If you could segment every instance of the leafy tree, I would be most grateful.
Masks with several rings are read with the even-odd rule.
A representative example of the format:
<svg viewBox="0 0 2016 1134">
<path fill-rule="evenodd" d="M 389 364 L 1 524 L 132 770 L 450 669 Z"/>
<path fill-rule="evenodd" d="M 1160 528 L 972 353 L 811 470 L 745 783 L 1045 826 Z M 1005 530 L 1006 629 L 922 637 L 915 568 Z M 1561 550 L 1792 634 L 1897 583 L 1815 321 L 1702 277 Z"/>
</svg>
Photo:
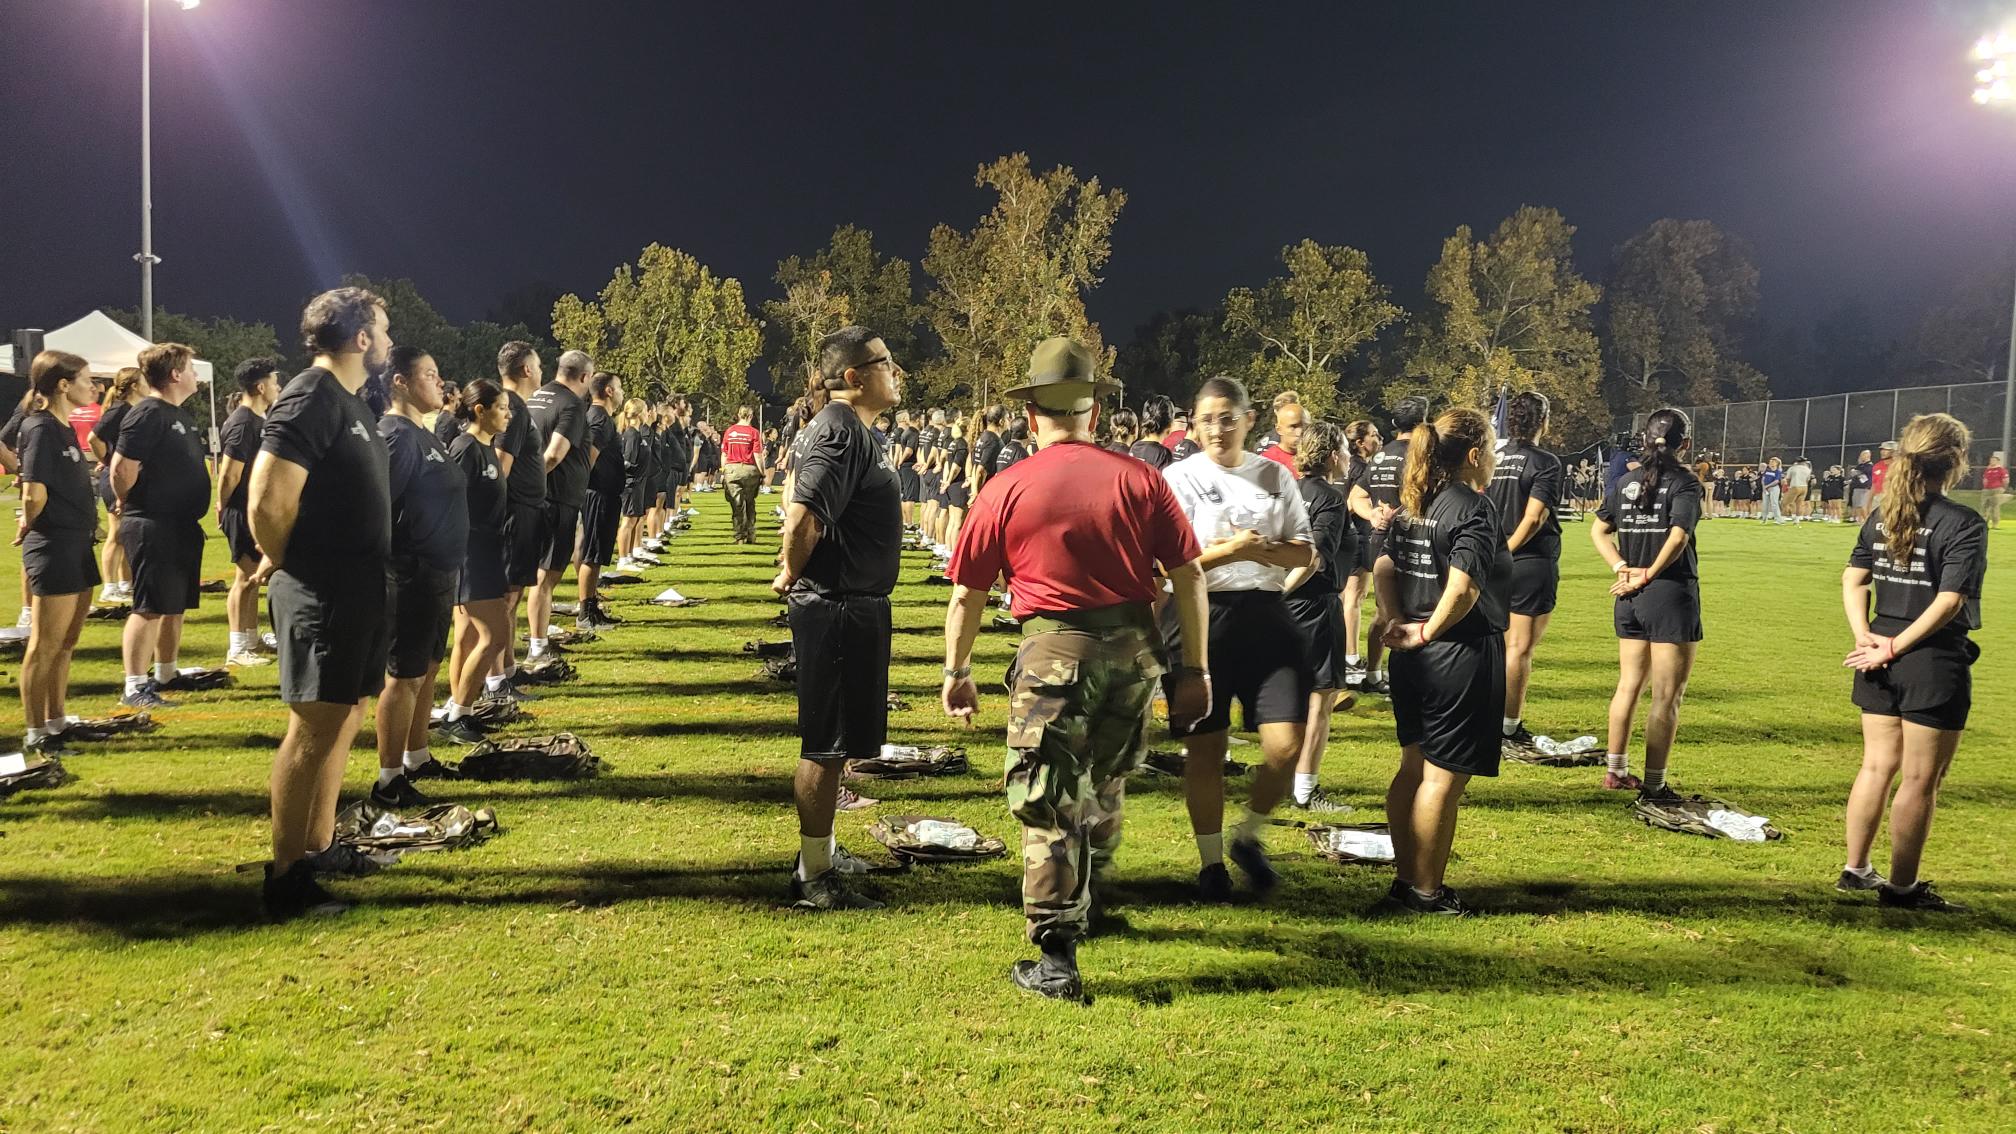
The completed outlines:
<svg viewBox="0 0 2016 1134">
<path fill-rule="evenodd" d="M 923 361 L 922 309 L 914 297 L 910 262 L 881 254 L 875 249 L 873 232 L 849 224 L 836 227 L 825 247 L 807 257 L 791 256 L 779 262 L 774 280 L 785 292 L 784 300 L 765 303 L 764 312 L 772 330 L 770 355 L 773 378 L 789 374 L 793 380 L 813 356 L 819 336 L 853 322 L 875 329 L 898 360 L 907 367 Z"/>
<path fill-rule="evenodd" d="M 1709 221 L 1661 219 L 1628 240 L 1616 250 L 1610 272 L 1606 324 L 1606 368 L 1613 381 L 1611 405 L 1620 412 L 1647 409 L 1662 401 L 1696 405 L 1769 396 L 1765 376 L 1742 358 L 1745 335 L 1756 315 L 1760 277 L 1747 245 Z"/>
<path fill-rule="evenodd" d="M 1940 382 L 1975 382 L 1996 380 L 2006 362 L 2011 320 L 2011 265 L 2006 262 L 1973 271 L 1955 285 L 1945 303 L 1928 311 L 1918 325 L 1907 355 L 1914 370 L 1925 379 Z"/>
<path fill-rule="evenodd" d="M 1487 406 L 1501 389 L 1539 391 L 1550 399 L 1555 430 L 1572 443 L 1602 434 L 1610 418 L 1601 395 L 1600 351 L 1589 313 L 1602 291 L 1575 272 L 1570 241 L 1575 230 L 1555 209 L 1524 206 L 1500 223 L 1488 240 L 1476 242 L 1465 225 L 1444 241 L 1442 255 L 1427 277 L 1428 308 L 1411 330 L 1407 378 L 1395 385 L 1404 392 L 1425 392 L 1458 405 Z"/>
<path fill-rule="evenodd" d="M 1342 365 L 1355 349 L 1404 314 L 1370 272 L 1368 257 L 1362 251 L 1342 246 L 1328 246 L 1307 239 L 1281 250 L 1280 257 L 1288 272 L 1257 289 L 1234 288 L 1224 301 L 1223 329 L 1253 341 L 1257 348 L 1248 358 L 1245 368 L 1255 402 L 1266 401 L 1281 390 L 1294 389 L 1311 413 L 1322 415 L 1336 408 Z"/>
<path fill-rule="evenodd" d="M 761 351 L 761 329 L 748 309 L 739 280 L 717 276 L 690 254 L 654 243 L 643 249 L 635 265 L 621 264 L 593 302 L 564 294 L 555 304 L 552 321 L 564 347 L 588 350 L 600 368 L 622 374 L 650 398 L 685 392 L 717 410 L 750 400 L 747 372 Z"/>
<path fill-rule="evenodd" d="M 1118 351 L 1112 372 L 1125 386 L 1124 400 L 1136 406 L 1155 396 L 1163 395 L 1180 405 L 1189 403 L 1201 379 L 1217 373 L 1235 373 L 1241 371 L 1254 352 L 1255 341 L 1226 334 L 1222 308 L 1209 311 L 1187 310 L 1159 313 L 1135 330 L 1132 340 Z"/>
<path fill-rule="evenodd" d="M 367 288 L 385 300 L 391 336 L 396 344 L 415 346 L 430 352 L 445 378 L 459 382 L 495 376 L 497 352 L 506 340 L 523 340 L 542 347 L 550 345 L 524 323 L 502 326 L 485 320 L 457 327 L 428 302 L 409 278 L 381 280 L 358 274 L 343 276 L 343 285 Z"/>
<path fill-rule="evenodd" d="M 220 386 L 219 418 L 235 392 L 229 381 L 239 362 L 256 357 L 269 357 L 281 362 L 283 377 L 291 375 L 274 329 L 270 324 L 242 322 L 224 317 L 198 317 L 156 309 L 153 329 L 156 342 L 180 342 L 194 349 L 198 358 L 213 364 L 213 381 Z M 209 387 L 200 387 L 188 405 L 191 413 L 200 421 L 208 422 L 211 414 Z M 140 334 L 142 321 L 137 310 L 107 309 L 104 314 L 128 329 Z"/>
<path fill-rule="evenodd" d="M 1004 379 L 1021 375 L 1033 344 L 1053 334 L 1070 334 L 1102 355 L 1109 370 L 1114 356 L 1085 312 L 1084 294 L 1101 283 L 1100 273 L 1110 255 L 1110 231 L 1126 199 L 1122 190 L 1104 188 L 1097 177 L 1081 180 L 1070 167 L 1059 166 L 1040 174 L 1033 171 L 1027 154 L 1016 153 L 979 168 L 974 182 L 995 192 L 996 205 L 966 233 L 942 224 L 933 229 L 923 267 L 935 284 L 925 300 L 927 316 L 945 351 L 937 364 L 919 368 L 912 385 L 928 399 L 944 403 L 964 393 L 986 403 Z"/>
<path fill-rule="evenodd" d="M 770 371 L 773 391 L 791 396 L 799 392 L 817 365 L 819 341 L 828 334 L 853 322 L 850 296 L 834 289 L 832 273 L 824 269 L 814 272 L 786 271 L 786 267 L 798 268 L 796 256 L 780 264 L 777 280 L 786 288 L 782 298 L 764 302 L 765 326 L 771 340 Z"/>
</svg>

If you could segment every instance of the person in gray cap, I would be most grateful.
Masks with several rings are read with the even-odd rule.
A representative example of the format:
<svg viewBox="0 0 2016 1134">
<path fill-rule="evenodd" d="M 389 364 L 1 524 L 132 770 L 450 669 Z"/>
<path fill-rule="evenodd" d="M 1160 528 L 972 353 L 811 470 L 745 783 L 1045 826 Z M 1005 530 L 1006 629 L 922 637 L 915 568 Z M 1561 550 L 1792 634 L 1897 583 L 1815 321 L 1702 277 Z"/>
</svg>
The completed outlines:
<svg viewBox="0 0 2016 1134">
<path fill-rule="evenodd" d="M 980 698 L 971 673 L 971 653 L 993 582 L 1004 578 L 1024 635 L 1011 674 L 1005 782 L 1010 808 L 1023 827 L 1023 902 L 1029 940 L 1041 949 L 1041 961 L 1017 961 L 1010 978 L 1025 990 L 1056 999 L 1083 1000 L 1075 945 L 1092 920 L 1094 898 L 1119 842 L 1126 777 L 1145 757 L 1149 715 L 1158 682 L 1170 670 L 1154 613 L 1161 571 L 1173 583 L 1175 611 L 1185 629 L 1183 653 L 1170 684 L 1170 718 L 1185 729 L 1210 712 L 1205 593 L 1197 541 L 1167 480 L 1148 464 L 1096 444 L 1097 397 L 1120 392 L 1119 383 L 1098 378 L 1092 351 L 1067 338 L 1051 338 L 1035 348 L 1027 381 L 1003 394 L 1005 403 L 1020 407 L 1039 449 L 986 482 L 961 528 L 948 573 L 956 585 L 948 610 L 942 704 L 947 713 L 970 724 Z"/>
</svg>

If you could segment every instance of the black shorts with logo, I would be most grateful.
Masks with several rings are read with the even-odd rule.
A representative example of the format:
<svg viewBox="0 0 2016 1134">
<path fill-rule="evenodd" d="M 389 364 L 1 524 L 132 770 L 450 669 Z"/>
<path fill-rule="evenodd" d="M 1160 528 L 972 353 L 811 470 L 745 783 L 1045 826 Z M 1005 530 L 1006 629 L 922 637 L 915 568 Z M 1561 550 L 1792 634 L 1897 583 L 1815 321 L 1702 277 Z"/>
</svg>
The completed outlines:
<svg viewBox="0 0 2016 1134">
<path fill-rule="evenodd" d="M 1529 616 L 1550 615 L 1557 603 L 1559 572 L 1558 560 L 1552 557 L 1536 556 L 1527 558 L 1514 557 L 1509 602 L 1510 613 Z"/>
<path fill-rule="evenodd" d="M 888 672 L 891 649 L 891 606 L 887 597 L 868 595 L 826 596 L 794 590 L 785 599 L 797 664 L 796 688 L 802 759 L 824 761 L 877 756 L 887 737 Z"/>
<path fill-rule="evenodd" d="M 580 528 L 581 512 L 578 508 L 558 503 L 549 499 L 544 508 L 545 542 L 539 565 L 549 571 L 564 570 L 574 562 Z"/>
<path fill-rule="evenodd" d="M 1436 641 L 1415 650 L 1391 650 L 1388 665 L 1397 740 L 1401 746 L 1420 745 L 1427 762 L 1455 773 L 1488 776 L 1498 775 L 1502 748 L 1501 723 L 1506 694 L 1503 635 L 1495 634 L 1476 639 Z"/>
<path fill-rule="evenodd" d="M 278 639 L 281 700 L 290 704 L 313 702 L 352 705 L 383 690 L 390 641 L 391 582 L 383 566 L 365 563 L 348 570 L 332 570 L 310 582 L 283 569 L 272 576 L 268 588 L 270 616 Z"/>
<path fill-rule="evenodd" d="M 1616 635 L 1621 639 L 1673 644 L 1699 642 L 1704 636 L 1700 613 L 1700 596 L 1694 580 L 1654 579 L 1636 593 L 1616 599 L 1613 618 Z"/>
<path fill-rule="evenodd" d="M 1333 690 L 1341 688 L 1345 668 L 1342 605 L 1341 598 L 1313 581 L 1285 598 L 1285 604 L 1305 646 L 1314 690 Z"/>
<path fill-rule="evenodd" d="M 127 555 L 133 584 L 133 608 L 136 613 L 170 616 L 180 614 L 200 604 L 200 574 L 204 535 L 198 522 L 161 519 L 143 516 L 126 516 L 120 520 L 119 535 Z"/>
<path fill-rule="evenodd" d="M 1980 653 L 1978 645 L 1961 635 L 1935 637 L 1901 654 L 1879 670 L 1855 673 L 1851 699 L 1865 714 L 1899 717 L 1908 722 L 1946 731 L 1964 730 L 1971 708 L 1971 666 Z"/>
<path fill-rule="evenodd" d="M 544 506 L 513 503 L 508 506 L 503 534 L 503 566 L 506 581 L 512 589 L 521 589 L 536 584 L 542 556 L 546 548 L 545 511 Z"/>
<path fill-rule="evenodd" d="M 447 570 L 416 560 L 395 560 L 390 573 L 393 592 L 393 612 L 386 672 L 396 678 L 420 678 L 445 657 L 458 588 L 456 571 Z"/>
<path fill-rule="evenodd" d="M 22 542 L 22 563 L 32 594 L 38 596 L 70 595 L 90 591 L 102 581 L 90 531 L 77 529 L 29 532 Z"/>
<path fill-rule="evenodd" d="M 225 539 L 232 560 L 235 564 L 249 558 L 256 562 L 261 557 L 249 525 L 249 516 L 241 509 L 227 507 L 220 510 L 220 529 Z"/>
<path fill-rule="evenodd" d="M 1213 690 L 1211 714 L 1186 733 L 1171 729 L 1171 735 L 1201 735 L 1230 730 L 1233 703 L 1240 704 L 1245 727 L 1252 729 L 1264 724 L 1305 720 L 1314 680 L 1300 634 L 1280 591 L 1218 591 L 1209 594 L 1209 667 Z M 1160 622 L 1169 658 L 1181 658 L 1181 630 L 1174 603 L 1166 605 Z M 1171 678 L 1165 677 L 1165 694 Z"/>
</svg>

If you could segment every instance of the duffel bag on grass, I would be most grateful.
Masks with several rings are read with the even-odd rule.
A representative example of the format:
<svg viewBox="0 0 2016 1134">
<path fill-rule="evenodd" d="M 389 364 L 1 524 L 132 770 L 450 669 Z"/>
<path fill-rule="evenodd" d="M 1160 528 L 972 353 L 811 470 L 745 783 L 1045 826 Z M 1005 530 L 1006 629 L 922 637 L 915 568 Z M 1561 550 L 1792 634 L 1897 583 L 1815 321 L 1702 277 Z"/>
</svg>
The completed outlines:
<svg viewBox="0 0 2016 1134">
<path fill-rule="evenodd" d="M 923 776 L 965 773 L 969 767 L 965 749 L 949 747 L 922 747 L 884 744 L 878 757 L 851 760 L 848 765 L 847 776 L 856 779 L 905 779 Z"/>
<path fill-rule="evenodd" d="M 457 849 L 475 845 L 499 831 L 497 819 L 489 808 L 473 810 L 453 803 L 436 804 L 420 812 L 402 816 L 371 804 L 368 800 L 359 800 L 343 810 L 337 818 L 335 838 L 373 856 L 390 852 L 421 852 Z"/>
<path fill-rule="evenodd" d="M 602 763 L 585 742 L 569 731 L 548 736 L 481 742 L 456 765 L 460 778 L 474 780 L 574 780 L 591 778 L 602 772 Z"/>
<path fill-rule="evenodd" d="M 974 829 L 949 818 L 915 815 L 900 815 L 881 818 L 869 827 L 869 834 L 880 842 L 901 862 L 958 862 L 997 857 L 1005 853 L 1006 846 L 1003 839 L 981 835 Z"/>
<path fill-rule="evenodd" d="M 1648 825 L 1683 833 L 1748 842 L 1760 842 L 1782 839 L 1784 834 L 1769 823 L 1768 818 L 1741 811 L 1724 801 L 1696 794 L 1684 797 L 1641 796 L 1630 805 L 1630 813 Z"/>
<path fill-rule="evenodd" d="M 0 758 L 0 768 L 9 768 L 13 770 L 0 771 L 0 799 L 24 790 L 57 787 L 73 779 L 57 757 L 25 759 L 18 754 Z M 16 761 L 22 762 L 19 768 L 12 767 Z"/>
</svg>

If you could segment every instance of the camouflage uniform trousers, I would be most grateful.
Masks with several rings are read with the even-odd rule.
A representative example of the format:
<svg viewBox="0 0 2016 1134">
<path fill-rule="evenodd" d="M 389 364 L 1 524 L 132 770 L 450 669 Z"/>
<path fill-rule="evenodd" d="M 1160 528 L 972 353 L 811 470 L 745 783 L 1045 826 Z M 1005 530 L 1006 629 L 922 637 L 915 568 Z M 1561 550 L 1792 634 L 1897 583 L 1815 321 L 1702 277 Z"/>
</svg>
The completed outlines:
<svg viewBox="0 0 2016 1134">
<path fill-rule="evenodd" d="M 1159 635 L 1149 626 L 1093 630 L 1051 629 L 1032 633 L 1023 640 L 1013 673 L 1004 780 L 1010 809 L 1023 828 L 1023 906 L 1032 943 L 1071 941 L 1083 933 L 1088 920 L 1094 870 L 1109 864 L 1120 841 L 1126 776 L 1145 758 L 1149 714 L 1163 668 Z"/>
</svg>

